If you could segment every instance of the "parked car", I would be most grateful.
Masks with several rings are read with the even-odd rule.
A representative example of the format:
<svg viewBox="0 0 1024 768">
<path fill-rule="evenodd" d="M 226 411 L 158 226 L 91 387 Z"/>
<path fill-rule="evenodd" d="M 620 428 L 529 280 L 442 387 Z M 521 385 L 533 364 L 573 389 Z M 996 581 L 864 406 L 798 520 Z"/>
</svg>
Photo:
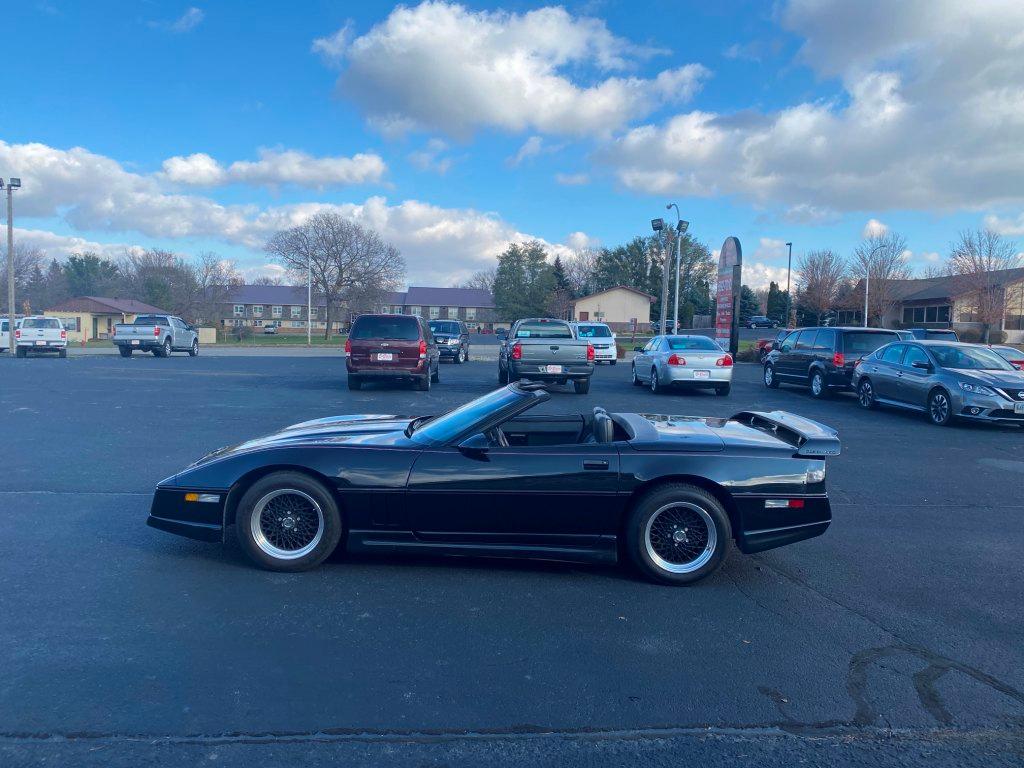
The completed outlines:
<svg viewBox="0 0 1024 768">
<path fill-rule="evenodd" d="M 991 345 L 990 348 L 997 354 L 1010 363 L 1024 370 L 1024 351 L 1018 348 L 1002 345 Z"/>
<path fill-rule="evenodd" d="M 751 329 L 758 328 L 777 328 L 778 323 L 765 316 L 751 316 L 745 323 L 747 327 Z"/>
<path fill-rule="evenodd" d="M 900 340 L 905 341 L 911 341 L 916 338 L 912 332 L 908 330 L 896 330 L 896 333 Z"/>
<path fill-rule="evenodd" d="M 860 362 L 855 372 L 855 385 L 861 406 L 869 409 L 881 404 L 924 412 L 932 423 L 945 426 L 957 419 L 1009 423 L 1024 425 L 1024 374 L 992 350 L 982 345 L 929 340 L 888 344 Z"/>
<path fill-rule="evenodd" d="M 758 352 L 758 356 L 759 362 L 763 363 L 768 354 L 775 348 L 776 344 L 780 344 L 785 337 L 795 329 L 781 329 L 773 338 L 764 338 L 756 340 L 755 345 Z"/>
<path fill-rule="evenodd" d="M 606 362 L 612 365 L 617 365 L 617 344 L 615 334 L 606 323 L 580 321 L 573 324 L 577 338 L 586 340 L 593 344 L 595 353 L 594 358 L 594 363 Z"/>
<path fill-rule="evenodd" d="M 869 355 L 881 346 L 900 339 L 896 331 L 884 329 L 852 327 L 813 327 L 790 332 L 764 360 L 763 381 L 767 387 L 776 388 L 780 383 L 797 384 L 809 387 L 813 396 L 820 398 L 827 397 L 832 391 L 851 388 L 853 371 L 860 359 Z"/>
<path fill-rule="evenodd" d="M 6 318 L 0 319 L 0 352 L 6 352 L 10 347 L 9 319 L 5 317 Z"/>
<path fill-rule="evenodd" d="M 132 323 L 119 323 L 114 326 L 113 344 L 117 346 L 122 357 L 131 357 L 134 351 L 148 351 L 159 357 L 169 357 L 173 351 L 186 351 L 193 357 L 199 354 L 198 330 L 177 316 L 148 314 L 137 316 Z"/>
<path fill-rule="evenodd" d="M 958 342 L 959 338 L 957 334 L 953 329 L 921 328 L 906 329 L 912 334 L 915 339 L 924 340 L 932 340 L 930 339 Z"/>
<path fill-rule="evenodd" d="M 534 385 L 511 385 L 484 395 L 441 415 L 410 417 L 367 415 L 329 417 L 290 426 L 275 434 L 216 451 L 157 484 L 147 524 L 153 528 L 208 542 L 224 542 L 231 525 L 244 553 L 259 567 L 277 571 L 303 571 L 317 566 L 334 551 L 519 557 L 613 563 L 624 556 L 649 579 L 672 585 L 690 584 L 706 577 L 720 567 L 733 543 L 743 553 L 759 552 L 824 534 L 832 519 L 826 489 L 826 458 L 841 452 L 836 430 L 790 413 L 743 411 L 728 419 L 610 413 L 599 407 L 586 414 L 526 415 L 551 396 Z"/>
<path fill-rule="evenodd" d="M 429 391 L 431 384 L 439 382 L 439 350 L 428 325 L 420 317 L 407 315 L 379 314 L 368 314 L 358 316 L 351 326 L 345 346 L 348 389 L 359 390 L 366 381 L 411 381 L 419 391 Z"/>
<path fill-rule="evenodd" d="M 660 326 L 662 325 L 659 321 L 655 321 L 650 324 L 652 332 L 656 335 L 674 334 L 674 322 L 671 320 L 666 320 L 664 329 Z"/>
<path fill-rule="evenodd" d="M 464 322 L 457 320 L 430 320 L 429 326 L 437 344 L 441 359 L 447 358 L 458 364 L 469 361 L 470 347 L 468 330 Z"/>
<path fill-rule="evenodd" d="M 504 341 L 508 336 L 508 329 L 503 328 L 499 328 L 494 332 L 499 342 Z"/>
<path fill-rule="evenodd" d="M 730 393 L 734 362 L 732 356 L 720 347 L 714 339 L 698 335 L 655 336 L 645 347 L 636 347 L 631 371 L 633 384 L 637 386 L 648 385 L 654 394 L 670 388 L 712 388 L 717 395 L 724 396 Z"/>
<path fill-rule="evenodd" d="M 276 324 L 272 323 L 263 326 L 262 334 L 266 335 L 276 335 L 278 332 L 278 328 Z"/>
<path fill-rule="evenodd" d="M 16 357 L 25 358 L 29 352 L 56 352 L 60 358 L 67 358 L 67 332 L 59 318 L 40 316 L 28 316 L 16 321 L 15 333 Z"/>
<path fill-rule="evenodd" d="M 505 384 L 523 379 L 564 384 L 571 381 L 577 394 L 586 394 L 589 390 L 591 377 L 594 371 L 595 348 L 587 339 L 577 339 L 569 322 L 550 318 L 529 318 L 516 321 L 499 349 L 498 372 L 499 383 Z"/>
</svg>

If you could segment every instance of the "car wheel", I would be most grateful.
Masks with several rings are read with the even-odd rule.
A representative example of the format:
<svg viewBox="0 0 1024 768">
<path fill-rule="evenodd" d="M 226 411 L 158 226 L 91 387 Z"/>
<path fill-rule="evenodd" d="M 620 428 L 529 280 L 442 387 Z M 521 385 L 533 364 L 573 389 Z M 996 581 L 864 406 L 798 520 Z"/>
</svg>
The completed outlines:
<svg viewBox="0 0 1024 768">
<path fill-rule="evenodd" d="M 416 391 L 429 391 L 431 387 L 431 382 L 432 376 L 428 373 L 421 376 L 416 379 L 414 384 Z"/>
<path fill-rule="evenodd" d="M 823 399 L 829 397 L 830 391 L 825 382 L 823 373 L 819 371 L 815 371 L 811 376 L 810 383 L 811 394 L 818 399 Z"/>
<path fill-rule="evenodd" d="M 719 396 L 728 396 L 731 391 L 731 384 L 727 384 L 723 386 L 719 386 L 715 388 L 715 394 Z"/>
<path fill-rule="evenodd" d="M 66 348 L 64 349 L 60 349 L 58 352 L 58 357 L 61 358 L 67 358 L 67 350 Z"/>
<path fill-rule="evenodd" d="M 871 382 L 868 378 L 863 378 L 857 388 L 857 395 L 859 404 L 866 409 L 874 409 L 877 404 Z"/>
<path fill-rule="evenodd" d="M 439 377 L 440 361 L 439 359 L 437 365 L 431 377 L 431 382 L 435 383 L 439 383 Z"/>
<path fill-rule="evenodd" d="M 937 389 L 930 394 L 928 401 L 928 417 L 933 424 L 940 426 L 946 426 L 950 424 L 953 418 L 951 402 L 948 393 L 942 389 Z"/>
<path fill-rule="evenodd" d="M 362 381 L 357 377 L 352 375 L 348 375 L 347 380 L 348 388 L 349 390 L 358 391 L 361 389 Z"/>
<path fill-rule="evenodd" d="M 498 378 L 499 384 L 506 385 L 509 383 L 509 378 L 508 374 L 507 369 L 502 368 L 499 363 Z"/>
<path fill-rule="evenodd" d="M 23 348 L 16 348 L 16 358 L 26 358 L 27 354 L 27 350 Z"/>
<path fill-rule="evenodd" d="M 462 359 L 463 351 L 460 347 L 453 359 L 453 364 L 460 364 L 464 361 Z"/>
<path fill-rule="evenodd" d="M 194 339 L 191 347 L 189 351 L 189 355 L 193 357 L 198 356 L 199 352 L 199 347 L 198 340 Z"/>
<path fill-rule="evenodd" d="M 615 366 L 617 363 L 617 359 L 612 359 L 614 360 L 609 361 L 609 363 L 611 366 Z"/>
<path fill-rule="evenodd" d="M 633 386 L 640 386 L 643 384 L 638 377 L 636 371 L 635 362 L 631 366 L 631 378 Z"/>
<path fill-rule="evenodd" d="M 732 535 L 728 516 L 719 501 L 705 489 L 685 484 L 670 484 L 656 487 L 639 499 L 627 520 L 626 543 L 629 555 L 641 572 L 651 580 L 673 585 L 686 585 L 701 580 L 719 568 L 727 555 Z"/>
<path fill-rule="evenodd" d="M 774 366 L 770 364 L 765 364 L 764 369 L 763 378 L 765 386 L 769 388 L 778 388 L 779 383 L 774 373 Z"/>
<path fill-rule="evenodd" d="M 336 547 L 341 538 L 342 522 L 336 502 L 324 486 L 307 475 L 296 472 L 275 472 L 257 481 L 242 497 L 236 513 L 236 532 L 241 546 L 248 556 L 260 567 L 278 571 L 298 571 L 310 569 L 323 561 Z"/>
<path fill-rule="evenodd" d="M 470 358 L 469 353 L 469 347 L 467 346 L 464 351 L 463 356 L 463 362 L 469 362 Z"/>
<path fill-rule="evenodd" d="M 658 381 L 658 374 L 656 368 L 652 367 L 649 385 L 650 389 L 653 394 L 657 394 L 662 390 Z"/>
<path fill-rule="evenodd" d="M 590 384 L 590 380 L 588 377 L 587 379 L 577 380 L 573 381 L 573 386 L 576 394 L 586 394 L 589 392 Z"/>
<path fill-rule="evenodd" d="M 122 357 L 127 358 L 131 358 L 133 351 L 130 347 L 126 347 L 122 346 L 123 347 L 119 347 L 119 352 Z"/>
<path fill-rule="evenodd" d="M 169 338 L 164 341 L 162 346 L 154 350 L 156 356 L 161 357 L 169 357 L 172 352 L 172 346 Z"/>
</svg>

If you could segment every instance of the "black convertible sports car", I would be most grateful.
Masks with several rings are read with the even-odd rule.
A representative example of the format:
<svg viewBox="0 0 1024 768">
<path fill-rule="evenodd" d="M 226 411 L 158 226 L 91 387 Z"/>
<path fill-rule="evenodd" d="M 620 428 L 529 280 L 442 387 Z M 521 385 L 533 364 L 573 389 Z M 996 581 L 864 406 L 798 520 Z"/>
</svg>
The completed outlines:
<svg viewBox="0 0 1024 768">
<path fill-rule="evenodd" d="M 351 415 L 319 419 L 288 427 L 277 433 L 214 452 L 157 485 L 148 524 L 156 528 L 205 541 L 222 541 L 232 524 L 243 549 L 260 567 L 291 572 L 317 566 L 342 542 L 348 551 L 407 552 L 613 562 L 624 555 L 651 579 L 672 584 L 694 583 L 722 564 L 732 541 L 747 554 L 821 535 L 832 521 L 825 485 L 825 457 L 840 453 L 835 430 L 786 412 L 741 412 L 728 419 L 610 413 L 598 407 L 586 415 L 525 415 L 528 410 L 551 397 L 539 385 L 512 384 L 438 416 Z"/>
</svg>

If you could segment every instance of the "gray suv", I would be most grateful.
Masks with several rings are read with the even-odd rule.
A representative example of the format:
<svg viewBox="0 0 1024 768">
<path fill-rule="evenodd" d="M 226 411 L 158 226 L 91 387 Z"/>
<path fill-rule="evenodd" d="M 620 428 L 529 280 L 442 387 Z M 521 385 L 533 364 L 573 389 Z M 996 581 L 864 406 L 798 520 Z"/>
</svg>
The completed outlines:
<svg viewBox="0 0 1024 768">
<path fill-rule="evenodd" d="M 854 373 L 854 383 L 861 406 L 869 409 L 881 404 L 923 412 L 933 424 L 946 425 L 955 419 L 1008 423 L 1024 425 L 1024 373 L 985 346 L 953 342 L 920 340 L 888 344 L 860 362 Z"/>
</svg>

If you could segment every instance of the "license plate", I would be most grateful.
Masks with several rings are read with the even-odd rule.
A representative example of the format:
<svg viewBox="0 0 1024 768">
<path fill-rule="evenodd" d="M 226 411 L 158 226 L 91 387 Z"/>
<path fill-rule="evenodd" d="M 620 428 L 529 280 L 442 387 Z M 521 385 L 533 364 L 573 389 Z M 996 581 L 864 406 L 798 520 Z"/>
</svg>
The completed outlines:
<svg viewBox="0 0 1024 768">
<path fill-rule="evenodd" d="M 699 379 L 710 379 L 710 370 L 695 370 L 693 373 L 694 378 Z"/>
<path fill-rule="evenodd" d="M 382 362 L 391 361 L 395 358 L 393 353 L 377 353 L 377 360 Z"/>
<path fill-rule="evenodd" d="M 35 342 L 36 347 L 37 346 L 46 346 L 47 342 L 43 340 L 39 340 Z"/>
<path fill-rule="evenodd" d="M 140 344 L 140 340 L 136 339 L 134 339 L 130 341 L 132 346 L 137 346 Z"/>
<path fill-rule="evenodd" d="M 563 365 L 548 365 L 544 367 L 547 373 L 558 374 L 563 372 Z"/>
<path fill-rule="evenodd" d="M 1024 402 L 1020 402 L 1018 403 L 1014 403 L 1014 414 L 1024 414 Z"/>
</svg>

